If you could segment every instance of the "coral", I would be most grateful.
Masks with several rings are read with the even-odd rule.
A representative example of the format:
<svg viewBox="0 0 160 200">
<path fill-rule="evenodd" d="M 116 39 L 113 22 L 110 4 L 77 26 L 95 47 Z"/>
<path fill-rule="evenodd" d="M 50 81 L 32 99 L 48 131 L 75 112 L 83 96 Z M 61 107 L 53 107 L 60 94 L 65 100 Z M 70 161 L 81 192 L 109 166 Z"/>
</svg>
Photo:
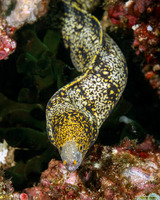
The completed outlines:
<svg viewBox="0 0 160 200">
<path fill-rule="evenodd" d="M 14 31 L 14 27 L 9 26 L 6 21 L 5 19 L 1 18 L 0 19 L 0 60 L 5 59 L 11 54 L 15 51 L 16 47 L 16 42 L 12 39 L 13 31 Z"/>
<path fill-rule="evenodd" d="M 12 195 L 14 190 L 12 186 L 11 185 L 11 181 L 9 180 L 5 180 L 0 174 L 0 199 L 2 199 L 11 200 L 13 196 Z M 1 173 L 2 175 L 2 170 Z"/>
<path fill-rule="evenodd" d="M 24 23 L 30 23 L 28 24 L 34 23 L 37 19 L 38 18 L 44 15 L 48 9 L 48 5 L 49 1 L 47 0 L 35 0 L 31 1 L 27 0 L 17 0 L 16 5 L 14 9 L 15 10 L 12 10 L 10 15 L 6 17 L 6 22 L 7 20 L 8 24 L 17 28 L 21 27 Z"/>
<path fill-rule="evenodd" d="M 4 139 L 3 143 L 0 143 L 0 166 L 2 162 L 2 164 L 5 164 L 6 163 L 5 159 L 6 159 L 8 151 L 8 145 L 6 141 Z"/>
<path fill-rule="evenodd" d="M 43 199 L 47 200 L 56 199 L 79 199 L 83 200 L 100 199 L 124 199 L 131 200 L 144 198 L 148 196 L 148 198 L 155 197 L 159 199 L 160 191 L 160 150 L 153 140 L 153 137 L 148 135 L 146 139 L 141 144 L 137 144 L 135 140 L 124 139 L 119 146 L 110 146 L 94 145 L 83 162 L 81 168 L 73 172 L 68 172 L 62 162 L 52 159 L 49 164 L 47 169 L 41 175 L 40 181 L 37 186 L 24 189 L 23 193 L 14 192 L 14 190 L 11 186 L 11 181 L 6 181 L 2 176 L 0 180 L 0 195 L 6 198 L 12 197 L 12 199 L 28 200 L 29 199 Z"/>
<path fill-rule="evenodd" d="M 160 8 L 160 2 L 152 0 L 129 0 L 125 2 L 118 0 L 113 2 L 112 1 L 106 2 L 105 10 L 108 11 L 107 18 L 104 15 L 104 20 L 108 20 L 108 16 L 113 23 L 118 29 L 118 27 L 126 29 L 132 29 L 133 33 L 134 40 L 132 45 L 136 52 L 137 56 L 142 55 L 143 53 L 144 58 L 142 70 L 146 79 L 151 84 L 152 88 L 156 90 L 159 97 L 160 95 L 160 78 L 159 73 L 160 69 L 159 64 L 160 66 L 159 59 L 159 46 L 160 24 L 159 20 Z M 106 23 L 110 26 L 107 22 L 103 22 L 103 26 L 106 27 Z"/>
<path fill-rule="evenodd" d="M 2 176 L 1 175 L 2 175 L 2 171 L 0 171 L 1 173 L 0 178 L 0 199 L 5 200 L 28 200 L 28 195 L 24 193 L 22 193 L 14 192 L 14 187 L 13 189 L 11 180 L 7 180 Z"/>
<path fill-rule="evenodd" d="M 136 25 L 137 18 L 138 17 L 134 16 L 127 12 L 127 10 L 125 10 L 124 5 L 123 3 L 119 2 L 119 4 L 114 6 L 111 6 L 109 9 L 108 14 L 110 18 L 113 23 L 113 24 L 117 25 L 121 25 L 119 24 L 123 25 L 126 24 L 128 28 L 132 27 L 135 23 Z"/>
<path fill-rule="evenodd" d="M 17 0 L 14 4 L 15 6 L 11 5 L 14 3 L 11 1 L 7 1 L 3 0 L 0 5 L 0 55 L 0 60 L 5 59 L 16 50 L 16 42 L 12 39 L 14 32 L 23 26 L 23 25 L 27 23 L 31 24 L 35 22 L 39 18 L 45 14 L 48 10 L 48 8 L 49 0 L 36 0 L 32 1 L 26 0 Z M 9 16 L 7 13 L 11 6 L 14 9 L 10 12 Z"/>
<path fill-rule="evenodd" d="M 15 148 L 12 147 L 8 145 L 6 141 L 4 139 L 3 143 L 0 143 L 0 168 L 4 169 L 3 170 L 14 166 L 15 164 L 14 158 L 14 154 Z"/>
<path fill-rule="evenodd" d="M 159 169 L 160 165 L 160 150 L 153 140 L 153 137 L 148 135 L 146 139 L 143 143 L 139 144 L 132 140 L 124 139 L 119 146 L 112 147 L 108 146 L 95 145 L 86 157 L 79 170 L 70 173 L 65 168 L 62 162 L 52 159 L 49 164 L 48 169 L 43 172 L 41 176 L 40 183 L 34 187 L 25 189 L 24 192 L 28 195 L 29 199 L 78 199 L 87 200 L 95 198 L 96 199 L 123 199 L 132 200 L 142 195 L 148 196 L 152 192 L 157 193 L 157 196 L 160 195 L 160 173 Z"/>
<path fill-rule="evenodd" d="M 115 1 L 112 1 L 106 2 L 106 8 L 104 9 L 108 10 L 108 15 L 110 18 L 113 24 L 118 25 L 121 27 L 126 28 L 130 28 L 138 22 L 142 13 L 146 12 L 145 11 L 150 9 L 154 7 L 152 3 L 152 0 L 143 0 L 145 1 L 137 0 L 129 0 L 124 3 L 123 1 L 119 0 Z M 152 5 L 151 6 L 151 7 L 148 6 Z"/>
</svg>

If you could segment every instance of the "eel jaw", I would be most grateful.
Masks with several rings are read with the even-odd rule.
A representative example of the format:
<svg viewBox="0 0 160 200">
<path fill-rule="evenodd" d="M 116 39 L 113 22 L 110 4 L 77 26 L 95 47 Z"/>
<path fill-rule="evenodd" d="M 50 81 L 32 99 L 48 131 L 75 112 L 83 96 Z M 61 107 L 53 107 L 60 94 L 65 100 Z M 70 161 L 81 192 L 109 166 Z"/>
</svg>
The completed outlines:
<svg viewBox="0 0 160 200">
<path fill-rule="evenodd" d="M 59 150 L 63 163 L 68 171 L 75 171 L 80 165 L 82 161 L 82 154 L 79 150 L 79 148 L 75 141 L 73 140 L 68 140 L 70 141 L 66 141 L 62 147 L 62 148 L 63 149 Z"/>
</svg>

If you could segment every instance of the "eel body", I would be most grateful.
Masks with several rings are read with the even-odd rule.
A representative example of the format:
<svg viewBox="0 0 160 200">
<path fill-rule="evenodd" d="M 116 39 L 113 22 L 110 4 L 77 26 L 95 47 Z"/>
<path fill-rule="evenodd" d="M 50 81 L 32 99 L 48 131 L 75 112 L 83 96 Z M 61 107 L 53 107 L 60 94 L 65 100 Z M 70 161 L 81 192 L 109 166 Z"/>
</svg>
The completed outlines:
<svg viewBox="0 0 160 200">
<path fill-rule="evenodd" d="M 63 0 L 64 12 L 62 32 L 62 36 L 64 41 L 65 47 L 70 49 L 70 54 L 73 64 L 78 71 L 82 72 L 82 74 L 70 83 L 58 90 L 50 99 L 46 108 L 47 133 L 51 143 L 57 147 L 58 149 L 64 164 L 69 171 L 74 171 L 79 167 L 86 153 L 96 140 L 101 126 L 113 109 L 121 96 L 127 81 L 127 67 L 125 59 L 121 51 L 115 42 L 105 33 L 103 33 L 101 25 L 97 18 L 77 6 L 76 3 L 71 3 L 67 1 Z"/>
</svg>

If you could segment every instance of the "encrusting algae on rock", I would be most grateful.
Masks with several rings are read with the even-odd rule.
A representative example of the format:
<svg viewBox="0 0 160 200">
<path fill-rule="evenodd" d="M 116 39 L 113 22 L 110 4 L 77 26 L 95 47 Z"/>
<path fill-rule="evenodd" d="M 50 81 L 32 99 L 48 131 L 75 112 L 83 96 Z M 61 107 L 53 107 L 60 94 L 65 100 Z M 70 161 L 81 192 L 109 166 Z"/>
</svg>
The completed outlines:
<svg viewBox="0 0 160 200">
<path fill-rule="evenodd" d="M 32 24 L 37 21 L 37 19 L 43 16 L 48 10 L 48 8 L 49 0 L 35 0 L 31 1 L 25 0 L 17 0 L 13 1 L 9 0 L 1 0 L 0 5 L 0 60 L 7 59 L 9 55 L 13 53 L 15 51 L 17 44 L 16 46 L 16 41 L 13 39 L 16 31 L 26 24 Z"/>
<path fill-rule="evenodd" d="M 58 149 L 64 164 L 69 171 L 74 171 L 79 167 L 84 157 L 88 150 L 94 143 L 97 139 L 100 127 L 112 111 L 119 99 L 126 85 L 127 79 L 127 68 L 125 58 L 117 45 L 107 34 L 103 33 L 101 25 L 97 18 L 77 6 L 77 4 L 69 1 L 63 1 L 64 12 L 62 31 L 62 36 L 64 41 L 65 47 L 70 49 L 70 55 L 75 68 L 83 74 L 62 88 L 53 95 L 49 101 L 46 110 L 47 130 L 48 136 L 52 144 L 56 146 Z"/>
<path fill-rule="evenodd" d="M 36 193 L 39 198 L 37 190 L 41 191 L 42 198 L 44 194 L 43 192 L 45 189 L 47 193 L 48 187 L 51 195 L 51 192 L 54 197 L 64 199 L 68 197 L 70 199 L 83 199 L 81 200 L 95 199 L 99 200 L 104 199 L 111 199 L 134 200 L 142 195 L 147 196 L 151 193 L 156 193 L 159 197 L 160 193 L 160 175 L 160 159 L 159 161 L 160 154 L 160 150 L 154 141 L 153 137 L 148 135 L 144 141 L 140 144 L 137 144 L 135 140 L 124 139 L 120 145 L 114 147 L 108 146 L 94 145 L 78 170 L 74 172 L 69 173 L 61 162 L 53 160 L 49 163 L 49 167 L 46 171 L 42 173 L 41 180 L 40 184 L 35 188 L 26 189 L 25 192 L 28 194 L 32 195 Z M 52 193 L 51 190 L 55 191 Z"/>
<path fill-rule="evenodd" d="M 56 199 L 67 200 L 65 199 L 74 200 L 90 200 L 94 199 L 99 200 L 107 199 L 120 200 L 139 200 L 143 199 L 147 200 L 155 196 L 159 200 L 160 196 L 160 150 L 154 141 L 153 137 L 148 135 L 142 143 L 137 144 L 135 140 L 124 139 L 119 146 L 109 146 L 95 145 L 90 150 L 87 157 L 84 160 L 78 170 L 72 172 L 68 172 L 62 162 L 52 159 L 49 164 L 48 169 L 41 173 L 40 183 L 33 187 L 24 189 L 22 194 L 14 192 L 13 189 L 7 195 L 12 195 L 13 199 L 25 200 L 30 199 L 34 200 L 39 199 L 51 200 Z"/>
<path fill-rule="evenodd" d="M 129 32 L 133 33 L 133 42 L 132 46 L 136 54 L 140 59 L 142 56 L 143 60 L 141 62 L 142 71 L 145 77 L 145 78 L 156 92 L 159 97 L 160 95 L 160 78 L 159 74 L 160 68 L 160 61 L 159 63 L 160 58 L 159 54 L 160 32 L 160 0 L 130 0 L 126 1 L 118 0 L 112 1 L 114 0 L 105 0 L 105 12 L 103 17 L 102 22 L 103 29 L 109 28 L 111 30 L 118 30 L 125 29 L 127 33 Z"/>
</svg>

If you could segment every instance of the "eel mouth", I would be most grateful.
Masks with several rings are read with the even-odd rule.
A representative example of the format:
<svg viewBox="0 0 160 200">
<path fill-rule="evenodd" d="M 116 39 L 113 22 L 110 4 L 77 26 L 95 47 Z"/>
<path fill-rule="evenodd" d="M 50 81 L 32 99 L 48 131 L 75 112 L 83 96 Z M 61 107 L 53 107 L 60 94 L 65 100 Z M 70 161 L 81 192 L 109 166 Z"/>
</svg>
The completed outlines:
<svg viewBox="0 0 160 200">
<path fill-rule="evenodd" d="M 74 140 L 69 140 L 71 141 L 66 141 L 62 147 L 61 151 L 60 152 L 60 153 L 63 163 L 68 171 L 75 171 L 80 165 L 82 161 L 82 154 L 79 150 L 79 146 L 77 144 Z"/>
<path fill-rule="evenodd" d="M 71 172 L 76 170 L 76 169 L 80 166 L 74 163 L 68 163 L 66 164 L 65 165 L 66 169 Z"/>
</svg>

